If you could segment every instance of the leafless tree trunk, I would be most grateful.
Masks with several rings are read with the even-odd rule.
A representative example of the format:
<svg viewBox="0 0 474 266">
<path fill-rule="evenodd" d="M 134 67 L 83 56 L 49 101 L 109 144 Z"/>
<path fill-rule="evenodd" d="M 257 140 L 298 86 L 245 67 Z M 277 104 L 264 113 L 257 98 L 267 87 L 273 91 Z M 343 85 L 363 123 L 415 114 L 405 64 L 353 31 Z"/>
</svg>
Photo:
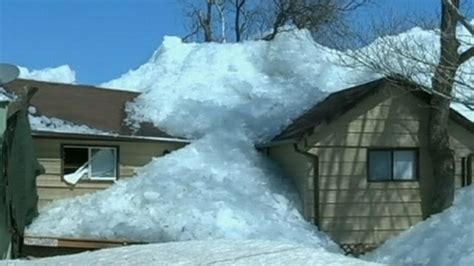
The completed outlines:
<svg viewBox="0 0 474 266">
<path fill-rule="evenodd" d="M 473 55 L 474 47 L 472 47 L 462 54 L 457 53 L 460 44 L 456 34 L 457 21 L 470 26 L 459 13 L 459 0 L 442 0 L 441 36 L 440 41 L 440 58 L 432 79 L 432 90 L 439 93 L 433 93 L 431 99 L 431 103 L 429 127 L 429 148 L 433 166 L 433 176 L 435 183 L 434 197 L 431 210 L 432 213 L 438 213 L 451 206 L 454 198 L 455 177 L 454 168 L 454 154 L 450 145 L 448 130 L 448 123 L 450 108 L 451 98 L 446 96 L 452 96 L 456 72 L 461 64 L 467 61 Z"/>
<path fill-rule="evenodd" d="M 234 23 L 235 40 L 236 42 L 240 42 L 241 40 L 242 31 L 243 29 L 241 25 L 241 15 L 243 11 L 244 6 L 246 2 L 246 0 L 234 0 L 235 16 Z"/>
</svg>

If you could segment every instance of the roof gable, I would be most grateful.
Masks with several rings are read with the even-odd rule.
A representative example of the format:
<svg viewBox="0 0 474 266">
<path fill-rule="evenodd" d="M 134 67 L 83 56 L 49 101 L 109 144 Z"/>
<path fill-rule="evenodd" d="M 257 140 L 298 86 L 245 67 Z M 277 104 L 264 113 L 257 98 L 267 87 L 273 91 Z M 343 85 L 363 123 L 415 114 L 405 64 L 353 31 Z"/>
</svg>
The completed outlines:
<svg viewBox="0 0 474 266">
<path fill-rule="evenodd" d="M 272 142 L 275 142 L 301 139 L 304 135 L 312 132 L 313 128 L 322 124 L 327 124 L 354 108 L 357 104 L 382 88 L 387 84 L 396 84 L 412 93 L 416 97 L 427 103 L 429 103 L 431 97 L 430 93 L 425 90 L 420 86 L 404 79 L 394 78 L 383 78 L 360 85 L 333 93 L 318 103 L 303 114 L 272 140 Z M 474 133 L 474 124 L 452 108 L 450 114 L 450 118 L 457 123 Z"/>
</svg>

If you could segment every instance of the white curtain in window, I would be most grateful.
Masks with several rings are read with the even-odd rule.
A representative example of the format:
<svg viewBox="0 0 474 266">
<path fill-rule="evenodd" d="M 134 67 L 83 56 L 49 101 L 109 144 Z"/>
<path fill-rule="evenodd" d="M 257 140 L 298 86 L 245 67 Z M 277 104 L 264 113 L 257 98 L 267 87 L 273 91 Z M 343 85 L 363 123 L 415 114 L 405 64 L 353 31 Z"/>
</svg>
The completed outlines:
<svg viewBox="0 0 474 266">
<path fill-rule="evenodd" d="M 115 149 L 105 148 L 91 148 L 91 155 L 90 162 L 91 170 L 90 177 L 115 177 L 116 173 L 116 158 Z"/>
<path fill-rule="evenodd" d="M 413 151 L 395 151 L 394 154 L 394 177 L 393 175 L 394 180 L 410 180 L 415 179 L 416 175 L 416 153 Z"/>
<path fill-rule="evenodd" d="M 69 174 L 64 175 L 64 180 L 68 183 L 73 185 L 77 183 L 80 179 L 88 175 L 89 164 L 87 163 L 86 163 L 83 165 L 74 172 Z"/>
</svg>

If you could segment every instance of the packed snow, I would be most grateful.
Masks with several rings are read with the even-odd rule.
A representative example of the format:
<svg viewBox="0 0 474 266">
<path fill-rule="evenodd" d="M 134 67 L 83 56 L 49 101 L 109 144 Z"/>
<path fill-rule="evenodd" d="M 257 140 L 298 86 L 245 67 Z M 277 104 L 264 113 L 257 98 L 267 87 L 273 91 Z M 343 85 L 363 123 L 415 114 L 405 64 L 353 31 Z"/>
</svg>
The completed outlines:
<svg viewBox="0 0 474 266">
<path fill-rule="evenodd" d="M 434 215 L 428 219 L 416 225 L 410 229 L 389 240 L 380 247 L 370 254 L 366 256 L 366 259 L 392 265 L 428 265 L 432 266 L 457 265 L 474 265 L 474 228 L 473 224 L 474 218 L 474 186 L 471 185 L 467 187 L 459 190 L 456 195 L 453 206 L 441 213 Z"/>
<path fill-rule="evenodd" d="M 30 79 L 42 81 L 56 82 L 65 83 L 75 83 L 76 79 L 76 75 L 75 71 L 71 69 L 68 65 L 63 65 L 53 68 L 47 68 L 39 70 L 30 70 L 24 67 L 19 66 L 20 72 L 19 77 L 25 79 Z"/>
<path fill-rule="evenodd" d="M 20 260 L 0 262 L 0 265 L 87 265 L 317 265 L 338 266 L 342 265 L 353 266 L 360 266 L 381 265 L 373 263 L 342 256 L 298 245 L 292 245 L 267 241 L 219 241 L 192 241 L 156 244 L 138 245 L 116 248 L 65 256 L 61 256 L 25 261 Z"/>
</svg>

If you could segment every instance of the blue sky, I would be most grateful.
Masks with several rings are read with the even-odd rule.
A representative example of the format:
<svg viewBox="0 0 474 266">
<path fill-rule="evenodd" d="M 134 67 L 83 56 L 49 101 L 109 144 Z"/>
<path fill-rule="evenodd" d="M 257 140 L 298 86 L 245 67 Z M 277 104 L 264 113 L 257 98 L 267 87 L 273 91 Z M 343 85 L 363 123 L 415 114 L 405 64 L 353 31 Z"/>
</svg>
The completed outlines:
<svg viewBox="0 0 474 266">
<path fill-rule="evenodd" d="M 66 64 L 76 71 L 78 83 L 97 84 L 117 77 L 129 70 L 143 64 L 159 46 L 164 35 L 185 35 L 183 20 L 178 0 L 0 0 L 0 61 L 12 63 L 34 69 L 38 69 Z M 373 18 L 381 17 L 387 11 L 394 12 L 400 15 L 414 12 L 435 14 L 439 9 L 439 0 L 379 0 L 377 6 L 367 8 L 353 15 L 353 19 L 359 22 L 369 21 Z"/>
</svg>

